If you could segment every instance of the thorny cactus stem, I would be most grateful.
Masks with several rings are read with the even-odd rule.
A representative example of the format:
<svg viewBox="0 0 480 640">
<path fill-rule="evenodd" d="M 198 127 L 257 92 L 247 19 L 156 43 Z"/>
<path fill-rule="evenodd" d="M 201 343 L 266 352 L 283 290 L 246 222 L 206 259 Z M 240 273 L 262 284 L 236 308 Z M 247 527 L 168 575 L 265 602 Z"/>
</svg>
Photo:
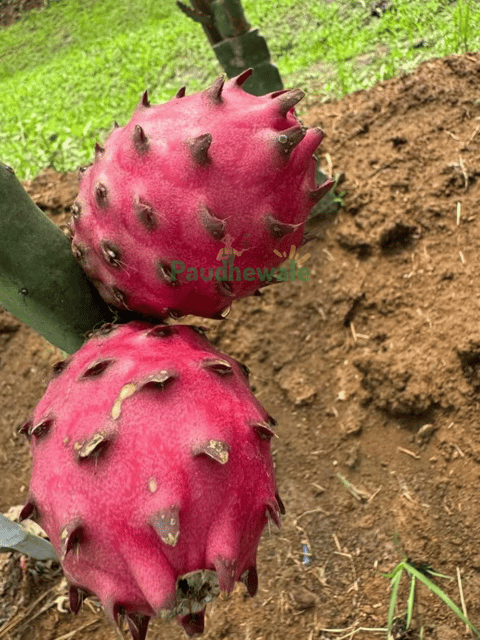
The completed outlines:
<svg viewBox="0 0 480 640">
<path fill-rule="evenodd" d="M 41 334 L 50 342 L 68 353 L 73 353 L 84 343 L 86 333 L 96 325 L 111 321 L 112 314 L 84 273 L 71 253 L 69 240 L 32 201 L 14 174 L 13 170 L 0 162 L 0 305 Z"/>
<path fill-rule="evenodd" d="M 182 12 L 196 22 L 200 23 L 208 38 L 216 56 L 230 79 L 249 68 L 254 68 L 255 74 L 246 80 L 243 88 L 249 93 L 258 96 L 284 89 L 278 68 L 272 63 L 266 41 L 257 28 L 252 28 L 245 15 L 240 0 L 190 0 L 193 9 L 180 0 L 175 3 Z"/>
</svg>

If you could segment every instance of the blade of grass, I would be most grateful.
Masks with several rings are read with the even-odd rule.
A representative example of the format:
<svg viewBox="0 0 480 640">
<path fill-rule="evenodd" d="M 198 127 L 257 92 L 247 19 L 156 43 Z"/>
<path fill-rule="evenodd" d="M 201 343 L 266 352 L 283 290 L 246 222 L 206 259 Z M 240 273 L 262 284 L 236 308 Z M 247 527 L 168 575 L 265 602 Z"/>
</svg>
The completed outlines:
<svg viewBox="0 0 480 640">
<path fill-rule="evenodd" d="M 413 566 L 407 562 L 404 562 L 404 568 L 407 573 L 421 581 L 427 588 L 444 602 L 455 614 L 458 618 L 463 621 L 477 637 L 480 637 L 480 633 L 464 614 L 461 610 L 440 587 Z"/>
<path fill-rule="evenodd" d="M 399 585 L 402 577 L 404 561 L 395 568 L 392 574 L 391 582 L 392 588 L 389 606 L 387 622 L 387 637 L 390 637 L 391 631 L 392 630 L 394 617 L 396 604 L 398 596 Z"/>
<path fill-rule="evenodd" d="M 457 577 L 457 581 L 459 592 L 461 603 L 463 613 L 467 618 L 467 612 L 466 605 L 463 592 L 463 588 L 462 584 L 460 568 L 457 565 L 456 569 Z M 467 629 L 467 633 L 468 631 L 468 626 Z"/>
<path fill-rule="evenodd" d="M 415 595 L 415 583 L 416 579 L 415 576 L 411 576 L 410 590 L 407 602 L 407 610 L 406 629 L 408 630 L 410 627 L 413 615 Z"/>
</svg>

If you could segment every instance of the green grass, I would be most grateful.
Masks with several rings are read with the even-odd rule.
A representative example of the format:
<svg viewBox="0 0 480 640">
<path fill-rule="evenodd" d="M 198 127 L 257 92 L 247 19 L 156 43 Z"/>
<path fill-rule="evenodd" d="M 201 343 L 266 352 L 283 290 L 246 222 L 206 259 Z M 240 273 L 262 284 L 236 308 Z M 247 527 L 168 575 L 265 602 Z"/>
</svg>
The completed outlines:
<svg viewBox="0 0 480 640">
<path fill-rule="evenodd" d="M 480 633 L 470 621 L 465 614 L 437 584 L 432 581 L 431 577 L 451 579 L 447 576 L 434 572 L 430 567 L 426 566 L 418 567 L 408 560 L 404 560 L 395 567 L 392 573 L 386 576 L 391 579 L 391 594 L 387 624 L 387 640 L 393 640 L 392 630 L 395 619 L 395 611 L 397 606 L 399 585 L 404 572 L 410 580 L 410 585 L 407 603 L 406 620 L 405 618 L 404 627 L 406 631 L 410 630 L 415 603 L 416 581 L 420 581 L 449 608 L 466 626 L 471 632 L 473 636 L 480 637 Z M 464 608 L 463 589 L 459 571 L 457 567 L 457 575 L 462 604 Z M 423 632 L 421 634 L 423 638 Z"/>
<path fill-rule="evenodd" d="M 50 163 L 58 170 L 71 170 L 92 160 L 94 143 L 105 138 L 115 119 L 121 124 L 127 122 L 145 87 L 154 104 L 168 99 L 185 83 L 189 92 L 199 91 L 222 72 L 202 29 L 181 13 L 172 0 L 51 0 L 48 9 L 27 13 L 20 22 L 0 32 L 0 160 L 12 166 L 20 178 L 31 178 Z M 377 18 L 370 15 L 370 2 L 347 0 L 242 0 L 245 12 L 252 25 L 260 27 L 287 86 L 300 86 L 308 91 L 306 103 L 343 95 L 412 69 L 423 60 L 480 48 L 480 0 L 394 0 L 394 9 Z"/>
</svg>

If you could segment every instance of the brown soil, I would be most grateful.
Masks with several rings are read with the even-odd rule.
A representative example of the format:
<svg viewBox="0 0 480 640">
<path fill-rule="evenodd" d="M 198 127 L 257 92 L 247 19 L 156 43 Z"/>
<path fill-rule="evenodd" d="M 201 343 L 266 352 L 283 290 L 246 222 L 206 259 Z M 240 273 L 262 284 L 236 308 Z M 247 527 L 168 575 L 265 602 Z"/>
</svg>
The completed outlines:
<svg viewBox="0 0 480 640">
<path fill-rule="evenodd" d="M 0 27 L 7 27 L 19 20 L 23 14 L 33 9 L 43 9 L 49 5 L 49 0 L 0 0 Z"/>
<path fill-rule="evenodd" d="M 405 557 L 456 578 L 437 581 L 456 602 L 461 602 L 456 577 L 459 570 L 468 614 L 473 623 L 480 626 L 480 330 L 476 323 L 480 308 L 480 214 L 480 53 L 425 62 L 415 73 L 313 108 L 303 118 L 307 125 L 321 125 L 327 135 L 321 149 L 325 172 L 344 172 L 345 203 L 336 218 L 309 223 L 317 237 L 308 245 L 311 280 L 274 286 L 261 297 L 240 301 L 224 323 L 207 322 L 213 343 L 251 367 L 257 397 L 280 422 L 273 448 L 281 494 L 288 510 L 281 529 L 265 532 L 258 557 L 260 590 L 252 600 L 239 585 L 231 597 L 217 602 L 208 610 L 205 639 L 271 640 L 352 638 L 352 629 L 385 627 L 390 593 L 388 579 L 382 576 Z M 2 479 L 1 511 L 25 501 L 31 459 L 26 441 L 15 433 L 46 389 L 50 365 L 60 358 L 57 350 L 6 312 L 0 312 L 0 471 Z M 4 592 L 0 599 L 0 639 L 31 640 L 109 640 L 117 636 L 93 601 L 76 617 L 65 611 L 65 582 L 44 563 L 22 561 L 17 553 L 3 556 Z M 417 638 L 422 625 L 425 639 L 454 640 L 470 637 L 464 626 L 440 600 L 423 587 L 418 589 L 412 634 L 396 630 L 395 639 Z M 58 175 L 51 169 L 25 185 L 32 198 L 58 223 L 65 221 L 76 190 L 75 175 Z M 152 622 L 149 638 L 163 640 L 183 637 L 175 623 Z M 407 580 L 400 590 L 399 614 L 405 613 Z M 353 636 L 361 640 L 386 636 L 367 630 Z M 356 490 L 355 496 L 340 479 L 345 478 Z"/>
</svg>

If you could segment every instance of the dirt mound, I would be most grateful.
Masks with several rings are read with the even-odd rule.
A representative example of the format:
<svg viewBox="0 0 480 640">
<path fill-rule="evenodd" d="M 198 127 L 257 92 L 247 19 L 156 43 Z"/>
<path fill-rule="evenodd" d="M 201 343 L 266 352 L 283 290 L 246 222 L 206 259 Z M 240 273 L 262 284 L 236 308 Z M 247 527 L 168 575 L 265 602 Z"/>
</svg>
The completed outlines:
<svg viewBox="0 0 480 640">
<path fill-rule="evenodd" d="M 404 556 L 453 577 L 460 571 L 468 614 L 475 625 L 480 625 L 480 420 L 480 329 L 476 326 L 480 303 L 480 211 L 480 54 L 472 54 L 425 62 L 415 73 L 313 108 L 303 119 L 308 126 L 321 125 L 327 135 L 321 149 L 324 172 L 343 172 L 344 206 L 335 218 L 312 221 L 310 231 L 317 237 L 299 252 L 309 254 L 310 281 L 285 283 L 269 289 L 262 298 L 241 300 L 224 323 L 207 322 L 214 344 L 250 366 L 257 396 L 279 422 L 279 439 L 273 442 L 279 485 L 287 510 L 282 529 L 265 534 L 258 557 L 260 585 L 258 597 L 249 600 L 240 585 L 229 599 L 214 604 L 208 613 L 206 638 L 241 640 L 333 639 L 347 635 L 326 629 L 378 628 L 386 625 L 390 583 L 380 573 L 391 571 Z M 59 358 L 59 352 L 5 312 L 0 313 L 1 370 L 0 467 L 3 481 L 2 510 L 24 501 L 30 475 L 27 443 L 15 433 L 45 389 L 48 367 Z M 54 640 L 78 628 L 75 638 L 106 640 L 116 636 L 92 602 L 75 618 L 62 611 L 57 590 L 47 594 L 44 581 L 23 602 L 24 617 L 11 626 L 6 638 Z M 413 623 L 417 633 L 424 626 L 424 638 L 451 640 L 470 637 L 449 609 L 427 590 L 420 588 Z M 30 195 L 61 224 L 75 193 L 75 177 L 50 173 L 28 184 Z M 157 639 L 182 637 L 178 627 L 154 621 L 150 634 Z M 456 580 L 439 582 L 456 602 L 460 602 Z M 355 639 L 383 637 L 372 631 L 359 631 Z M 44 593 L 46 598 L 27 613 L 26 606 Z M 407 584 L 401 590 L 402 607 L 406 604 Z M 396 639 L 419 636 L 398 631 Z M 45 611 L 28 623 L 43 606 Z"/>
</svg>

